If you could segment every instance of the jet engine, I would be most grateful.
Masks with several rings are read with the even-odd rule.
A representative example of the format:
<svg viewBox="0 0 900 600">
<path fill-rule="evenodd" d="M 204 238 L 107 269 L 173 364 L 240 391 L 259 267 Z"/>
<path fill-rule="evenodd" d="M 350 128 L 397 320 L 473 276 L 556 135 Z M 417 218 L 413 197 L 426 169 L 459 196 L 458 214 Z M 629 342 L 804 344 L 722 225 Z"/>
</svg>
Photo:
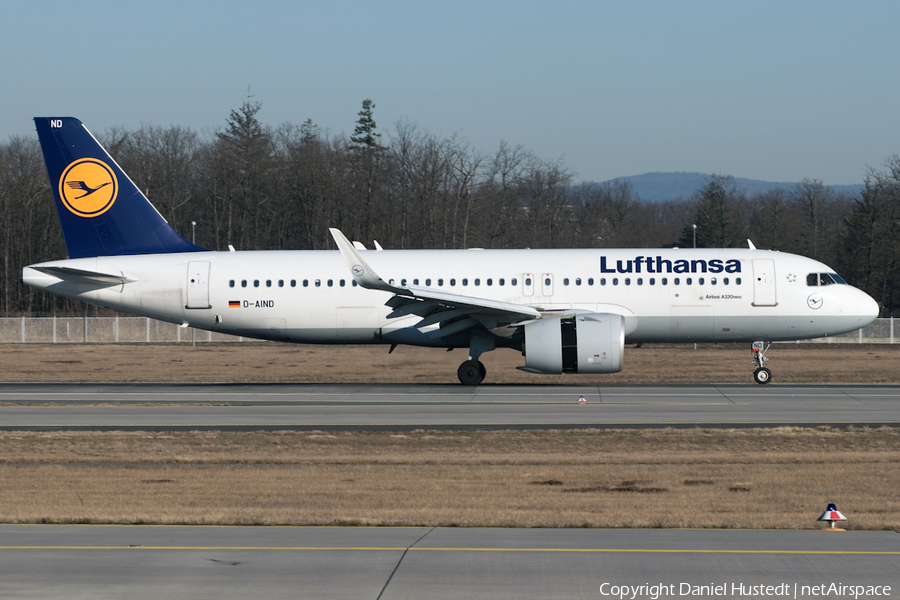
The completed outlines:
<svg viewBox="0 0 900 600">
<path fill-rule="evenodd" d="M 558 317 L 549 317 L 524 325 L 524 351 L 527 366 L 519 368 L 527 372 L 547 374 L 572 373 L 613 373 L 621 371 L 623 367 L 625 330 L 625 319 L 622 315 L 606 313 L 589 313 Z"/>
</svg>

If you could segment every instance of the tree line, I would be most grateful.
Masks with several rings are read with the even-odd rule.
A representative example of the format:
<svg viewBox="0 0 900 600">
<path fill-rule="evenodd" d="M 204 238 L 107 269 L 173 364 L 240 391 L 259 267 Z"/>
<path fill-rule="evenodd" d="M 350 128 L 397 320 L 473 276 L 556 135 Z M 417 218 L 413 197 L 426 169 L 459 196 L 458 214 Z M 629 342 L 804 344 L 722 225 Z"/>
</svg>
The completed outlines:
<svg viewBox="0 0 900 600">
<path fill-rule="evenodd" d="M 692 247 L 695 233 L 697 247 L 745 247 L 749 237 L 757 247 L 792 252 L 815 258 L 835 268 L 846 280 L 876 297 L 885 316 L 900 308 L 900 286 L 895 275 L 900 263 L 900 156 L 887 159 L 883 170 L 869 169 L 861 194 L 838 193 L 816 180 L 805 180 L 791 188 L 746 195 L 729 176 L 713 176 L 690 197 L 661 202 L 644 202 L 626 181 L 578 182 L 562 160 L 544 160 L 522 146 L 501 142 L 494 152 L 483 153 L 458 136 L 438 137 L 403 119 L 384 135 L 376 127 L 373 102 L 364 100 L 351 135 L 329 133 L 311 122 L 268 127 L 258 119 L 262 104 L 248 100 L 228 115 L 222 130 L 206 136 L 188 128 L 145 125 L 135 130 L 115 128 L 97 137 L 176 230 L 202 247 L 219 250 L 318 249 L 334 249 L 328 227 L 339 227 L 349 238 L 394 249 L 423 248 Z M 84 305 L 28 288 L 20 282 L 23 265 L 67 256 L 37 137 L 15 137 L 0 145 L 0 235 L 3 254 L 1 316 L 84 314 Z"/>
</svg>

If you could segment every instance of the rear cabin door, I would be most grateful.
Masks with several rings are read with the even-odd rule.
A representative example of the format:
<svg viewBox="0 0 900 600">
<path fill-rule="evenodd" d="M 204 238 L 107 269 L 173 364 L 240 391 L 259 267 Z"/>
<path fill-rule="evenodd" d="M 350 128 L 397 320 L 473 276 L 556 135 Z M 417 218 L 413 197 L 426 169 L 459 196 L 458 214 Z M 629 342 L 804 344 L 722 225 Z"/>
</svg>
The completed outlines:
<svg viewBox="0 0 900 600">
<path fill-rule="evenodd" d="M 775 271 L 775 264 L 773 259 L 754 259 L 752 262 L 753 266 L 754 286 L 754 295 L 753 306 L 777 306 Z"/>
<path fill-rule="evenodd" d="M 209 279 L 210 263 L 206 261 L 192 261 L 188 263 L 186 288 L 187 290 L 187 309 L 206 309 L 211 308 L 209 300 Z"/>
</svg>

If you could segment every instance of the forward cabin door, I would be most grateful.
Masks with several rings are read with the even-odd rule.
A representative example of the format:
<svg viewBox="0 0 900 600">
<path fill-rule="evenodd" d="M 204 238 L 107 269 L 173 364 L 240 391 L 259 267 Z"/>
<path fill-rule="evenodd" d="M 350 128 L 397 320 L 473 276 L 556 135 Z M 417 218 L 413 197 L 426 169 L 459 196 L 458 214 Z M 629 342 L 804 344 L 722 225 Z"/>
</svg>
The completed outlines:
<svg viewBox="0 0 900 600">
<path fill-rule="evenodd" d="M 753 266 L 754 286 L 754 295 L 753 306 L 777 306 L 775 271 L 775 264 L 773 259 L 754 259 L 752 262 Z"/>
<path fill-rule="evenodd" d="M 192 261 L 188 263 L 186 288 L 187 292 L 187 309 L 206 309 L 211 308 L 209 300 L 209 279 L 210 263 L 206 261 Z"/>
</svg>

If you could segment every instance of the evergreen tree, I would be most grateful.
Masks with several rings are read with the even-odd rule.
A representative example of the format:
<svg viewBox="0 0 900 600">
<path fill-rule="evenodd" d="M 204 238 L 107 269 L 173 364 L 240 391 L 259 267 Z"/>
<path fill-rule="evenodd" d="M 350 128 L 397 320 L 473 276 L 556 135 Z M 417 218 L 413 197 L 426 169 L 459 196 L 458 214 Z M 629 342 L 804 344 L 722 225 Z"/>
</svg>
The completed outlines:
<svg viewBox="0 0 900 600">
<path fill-rule="evenodd" d="M 696 237 L 698 248 L 717 248 L 738 247 L 744 244 L 746 237 L 745 229 L 740 222 L 738 207 L 743 201 L 743 195 L 736 190 L 733 178 L 729 176 L 714 175 L 708 181 L 706 185 L 695 193 L 693 199 L 696 206 L 696 216 L 694 222 L 697 226 Z M 692 247 L 694 231 L 691 225 L 687 224 L 677 245 L 681 247 Z"/>
<path fill-rule="evenodd" d="M 375 105 L 371 99 L 365 99 L 362 103 L 362 109 L 358 114 L 359 118 L 355 126 L 353 135 L 350 139 L 356 149 L 369 149 L 376 150 L 383 149 L 379 142 L 381 134 L 375 131 L 376 125 L 373 115 Z"/>
</svg>

